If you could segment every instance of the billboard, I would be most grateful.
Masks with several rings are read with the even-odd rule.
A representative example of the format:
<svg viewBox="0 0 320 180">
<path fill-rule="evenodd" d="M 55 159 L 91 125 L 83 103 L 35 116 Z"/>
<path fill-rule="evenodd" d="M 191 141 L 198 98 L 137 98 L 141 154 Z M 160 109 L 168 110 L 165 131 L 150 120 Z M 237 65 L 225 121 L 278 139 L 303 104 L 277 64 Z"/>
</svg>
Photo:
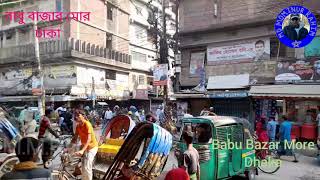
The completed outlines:
<svg viewBox="0 0 320 180">
<path fill-rule="evenodd" d="M 259 62 L 263 61 L 270 60 L 270 40 L 265 38 L 260 38 L 262 39 L 258 39 L 246 41 L 235 43 L 231 45 L 215 47 L 210 45 L 207 49 L 207 59 L 208 63 L 213 64 L 227 64 L 231 63 L 248 62 L 253 62 L 251 61 Z"/>
<path fill-rule="evenodd" d="M 291 62 L 293 61 L 288 61 L 278 62 L 276 72 L 275 82 L 320 82 L 320 58 L 312 58 L 310 59 L 306 60 L 302 60 Z"/>
<path fill-rule="evenodd" d="M 155 66 L 153 73 L 154 78 L 153 85 L 158 86 L 166 86 L 168 81 L 168 64 L 159 64 Z"/>
</svg>

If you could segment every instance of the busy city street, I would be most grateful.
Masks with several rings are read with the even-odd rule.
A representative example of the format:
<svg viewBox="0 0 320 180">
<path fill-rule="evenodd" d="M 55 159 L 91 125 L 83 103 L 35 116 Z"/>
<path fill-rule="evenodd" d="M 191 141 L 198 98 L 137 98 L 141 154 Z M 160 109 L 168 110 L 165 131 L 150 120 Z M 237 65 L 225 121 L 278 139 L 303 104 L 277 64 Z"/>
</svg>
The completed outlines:
<svg viewBox="0 0 320 180">
<path fill-rule="evenodd" d="M 18 0 L 0 0 L 0 180 L 223 180 L 227 179 L 242 180 L 320 180 L 320 0 L 314 0 Z"/>
</svg>

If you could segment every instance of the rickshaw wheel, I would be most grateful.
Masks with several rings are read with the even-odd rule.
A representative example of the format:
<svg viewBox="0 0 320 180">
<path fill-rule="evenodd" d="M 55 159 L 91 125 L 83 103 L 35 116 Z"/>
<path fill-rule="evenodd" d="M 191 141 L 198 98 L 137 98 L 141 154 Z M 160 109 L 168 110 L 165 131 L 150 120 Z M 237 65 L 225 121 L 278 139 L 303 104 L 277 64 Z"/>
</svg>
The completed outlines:
<svg viewBox="0 0 320 180">
<path fill-rule="evenodd" d="M 245 171 L 245 174 L 246 180 L 254 180 L 256 175 L 256 172 L 254 168 L 249 169 L 251 170 Z"/>
</svg>

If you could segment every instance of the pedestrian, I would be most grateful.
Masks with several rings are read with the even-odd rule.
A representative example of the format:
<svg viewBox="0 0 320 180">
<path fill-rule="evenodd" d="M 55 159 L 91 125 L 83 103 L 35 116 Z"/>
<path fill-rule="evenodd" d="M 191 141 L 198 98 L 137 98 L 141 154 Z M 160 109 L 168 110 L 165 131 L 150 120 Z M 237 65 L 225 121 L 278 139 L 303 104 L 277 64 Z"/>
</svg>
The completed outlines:
<svg viewBox="0 0 320 180">
<path fill-rule="evenodd" d="M 257 140 L 261 145 L 261 147 L 265 147 L 263 145 L 269 142 L 268 134 L 267 131 L 265 123 L 265 121 L 260 121 L 260 122 L 256 124 L 256 130 Z M 257 152 L 258 150 L 258 155 L 261 159 L 265 159 L 267 155 L 268 151 L 265 149 L 258 149 Z"/>
<path fill-rule="evenodd" d="M 156 123 L 156 121 L 157 121 L 155 116 L 151 113 L 150 113 L 146 115 L 146 120 L 147 122 Z"/>
<path fill-rule="evenodd" d="M 280 135 L 280 143 L 279 147 L 280 149 L 278 152 L 279 156 L 283 155 L 288 156 L 294 156 L 294 161 L 292 162 L 298 162 L 298 161 L 295 155 L 292 151 L 292 149 L 289 149 L 286 145 L 285 147 L 285 143 L 290 144 L 291 142 L 291 132 L 292 124 L 288 118 L 284 115 L 283 115 L 280 120 L 279 137 Z"/>
<path fill-rule="evenodd" d="M 50 137 L 50 133 L 51 134 L 56 138 L 59 139 L 59 137 L 57 133 L 53 130 L 51 125 L 50 123 L 50 119 L 49 119 L 52 112 L 52 110 L 50 109 L 46 109 L 45 111 L 45 115 L 41 118 L 39 131 L 38 136 L 39 141 L 43 143 L 42 150 L 42 160 L 44 165 L 52 156 L 54 152 L 54 151 L 59 144 L 59 141 L 56 140 Z"/>
<path fill-rule="evenodd" d="M 188 109 L 184 109 L 184 114 L 183 118 L 190 118 L 194 117 L 190 114 L 188 112 L 190 112 L 190 108 L 189 111 L 186 110 Z"/>
<path fill-rule="evenodd" d="M 35 162 L 36 162 L 37 156 L 37 151 L 39 144 L 38 140 L 34 138 L 30 137 L 25 137 L 20 140 L 16 145 L 15 150 L 17 156 L 19 160 L 19 163 L 15 165 L 12 171 L 3 175 L 0 180 L 6 180 L 15 179 L 15 180 L 19 179 L 23 180 L 24 179 L 40 179 L 47 180 L 52 179 L 50 170 L 42 168 L 39 168 Z"/>
<path fill-rule="evenodd" d="M 178 167 L 180 168 L 176 168 L 171 170 L 166 174 L 165 179 L 166 180 L 190 180 L 189 176 L 185 169 L 182 167 Z"/>
<path fill-rule="evenodd" d="M 64 117 L 64 122 L 66 126 L 67 131 L 70 135 L 71 134 L 73 133 L 72 128 L 73 128 L 72 125 L 73 124 L 72 119 L 72 115 L 71 108 L 69 107 L 67 107 Z"/>
<path fill-rule="evenodd" d="M 270 118 L 270 119 L 267 125 L 267 129 L 269 140 L 270 142 L 274 142 L 275 140 L 276 131 L 277 123 L 274 118 Z"/>
<path fill-rule="evenodd" d="M 157 110 L 156 112 L 156 116 L 158 121 L 156 122 L 159 123 L 161 125 L 165 123 L 165 116 L 164 112 L 163 107 L 164 106 L 160 105 Z"/>
<path fill-rule="evenodd" d="M 91 124 L 88 120 L 84 118 L 83 114 L 81 114 L 79 110 L 76 110 L 75 115 L 75 120 L 77 124 L 75 134 L 71 142 L 72 144 L 76 144 L 78 137 L 80 138 L 81 144 L 81 150 L 76 152 L 75 151 L 75 155 L 82 157 L 81 164 L 82 162 L 81 168 L 82 166 L 82 179 L 85 180 L 92 180 L 93 174 L 92 170 L 93 166 L 93 162 L 95 158 L 95 156 L 98 150 L 98 143 L 95 136 L 95 133 Z"/>
<path fill-rule="evenodd" d="M 106 109 L 104 116 L 103 127 L 105 128 L 109 122 L 110 122 L 113 117 L 113 113 L 110 108 L 109 105 Z"/>
<path fill-rule="evenodd" d="M 119 106 L 117 105 L 115 105 L 113 109 L 113 117 L 120 115 L 121 111 Z"/>
<path fill-rule="evenodd" d="M 199 158 L 199 154 L 197 150 L 193 147 L 193 143 L 192 145 L 194 135 L 193 134 L 191 131 L 184 131 L 182 137 L 183 135 L 183 140 L 185 141 L 187 148 L 187 149 L 183 154 L 183 165 L 185 168 L 187 173 L 188 173 L 191 180 L 200 180 L 200 169 Z"/>
<path fill-rule="evenodd" d="M 37 124 L 36 120 L 34 118 L 34 112 L 30 111 L 26 111 L 25 113 L 24 126 L 23 130 L 24 134 L 24 136 L 33 135 L 35 132 Z"/>
<path fill-rule="evenodd" d="M 209 111 L 208 106 L 205 106 L 203 110 L 200 112 L 200 116 L 204 116 L 204 115 L 208 114 Z"/>
<path fill-rule="evenodd" d="M 25 105 L 24 108 L 20 113 L 18 118 L 19 124 L 19 129 L 21 132 L 22 134 L 24 130 L 24 127 L 25 115 L 28 110 L 29 107 L 27 106 L 29 105 Z"/>
</svg>

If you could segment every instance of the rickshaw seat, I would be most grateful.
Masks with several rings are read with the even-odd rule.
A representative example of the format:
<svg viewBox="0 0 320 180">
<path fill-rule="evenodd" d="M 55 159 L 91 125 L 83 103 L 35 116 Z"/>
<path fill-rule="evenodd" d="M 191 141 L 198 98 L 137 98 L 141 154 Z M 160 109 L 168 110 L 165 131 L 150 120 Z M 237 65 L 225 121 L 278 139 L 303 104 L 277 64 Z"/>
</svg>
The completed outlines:
<svg viewBox="0 0 320 180">
<path fill-rule="evenodd" d="M 121 147 L 124 142 L 124 139 L 106 139 L 105 143 L 99 146 L 98 151 L 100 153 L 117 154 Z"/>
</svg>

